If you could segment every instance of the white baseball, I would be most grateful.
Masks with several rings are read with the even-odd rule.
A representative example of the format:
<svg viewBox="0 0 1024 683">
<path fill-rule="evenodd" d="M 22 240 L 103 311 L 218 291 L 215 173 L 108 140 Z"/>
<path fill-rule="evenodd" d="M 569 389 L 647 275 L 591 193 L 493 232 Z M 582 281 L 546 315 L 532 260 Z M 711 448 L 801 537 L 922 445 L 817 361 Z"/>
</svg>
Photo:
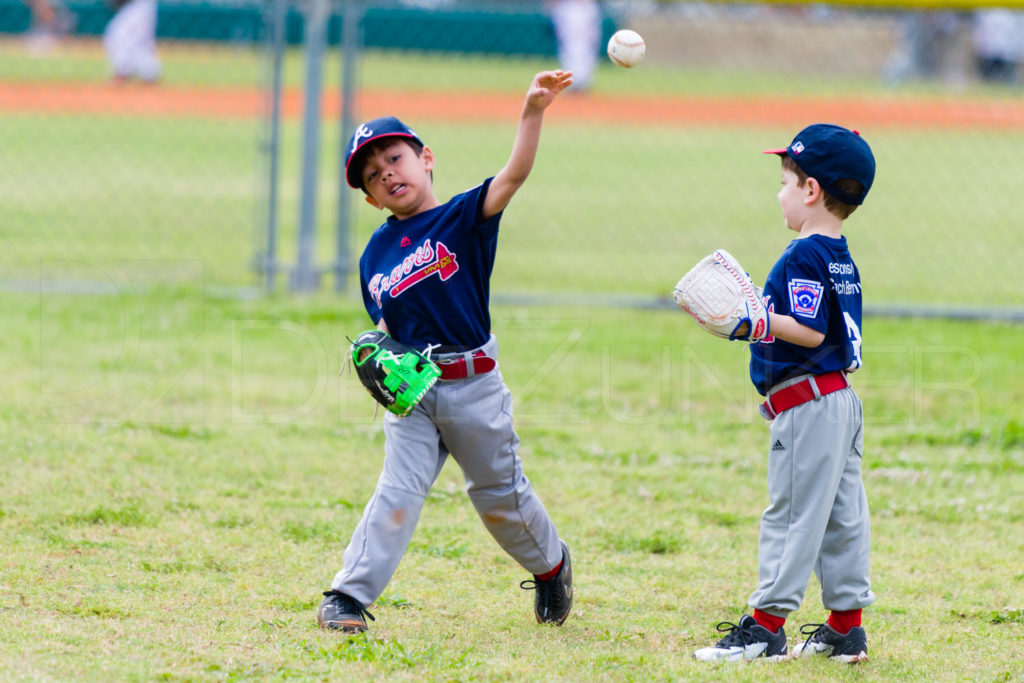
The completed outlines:
<svg viewBox="0 0 1024 683">
<path fill-rule="evenodd" d="M 644 58 L 646 49 L 645 41 L 639 34 L 632 30 L 624 29 L 616 32 L 611 36 L 607 48 L 607 53 L 612 62 L 626 68 L 632 68 Z"/>
</svg>

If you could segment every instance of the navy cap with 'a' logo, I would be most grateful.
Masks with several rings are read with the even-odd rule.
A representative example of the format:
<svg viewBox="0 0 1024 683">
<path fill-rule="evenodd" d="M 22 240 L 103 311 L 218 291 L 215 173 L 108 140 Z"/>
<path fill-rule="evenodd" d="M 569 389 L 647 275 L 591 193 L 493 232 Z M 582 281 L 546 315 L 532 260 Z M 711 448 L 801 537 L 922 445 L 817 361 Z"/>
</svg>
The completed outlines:
<svg viewBox="0 0 1024 683">
<path fill-rule="evenodd" d="M 415 132 L 395 117 L 389 116 L 374 119 L 359 126 L 353 134 L 346 149 L 346 178 L 349 185 L 357 189 L 362 188 L 362 180 L 361 176 L 362 164 L 353 164 L 360 150 L 364 148 L 370 142 L 386 137 L 403 137 L 413 139 L 419 144 L 423 144 Z"/>
<path fill-rule="evenodd" d="M 827 192 L 846 204 L 857 206 L 862 204 L 873 182 L 876 166 L 873 154 L 868 144 L 857 132 L 837 125 L 820 123 L 811 125 L 800 131 L 787 148 L 764 150 L 765 154 L 788 155 L 807 176 L 815 178 Z M 859 194 L 851 194 L 836 187 L 841 179 L 852 179 L 858 181 L 864 188 Z"/>
</svg>

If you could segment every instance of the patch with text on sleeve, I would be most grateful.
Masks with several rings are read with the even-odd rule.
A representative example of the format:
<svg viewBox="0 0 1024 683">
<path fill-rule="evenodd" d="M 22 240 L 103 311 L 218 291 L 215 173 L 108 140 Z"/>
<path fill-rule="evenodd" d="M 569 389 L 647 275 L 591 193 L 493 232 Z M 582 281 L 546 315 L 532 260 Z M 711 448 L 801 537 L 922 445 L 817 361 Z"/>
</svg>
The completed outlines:
<svg viewBox="0 0 1024 683">
<path fill-rule="evenodd" d="M 789 287 L 790 307 L 793 314 L 812 318 L 816 316 L 818 311 L 824 289 L 821 283 L 816 281 L 803 279 L 792 279 L 788 283 Z"/>
</svg>

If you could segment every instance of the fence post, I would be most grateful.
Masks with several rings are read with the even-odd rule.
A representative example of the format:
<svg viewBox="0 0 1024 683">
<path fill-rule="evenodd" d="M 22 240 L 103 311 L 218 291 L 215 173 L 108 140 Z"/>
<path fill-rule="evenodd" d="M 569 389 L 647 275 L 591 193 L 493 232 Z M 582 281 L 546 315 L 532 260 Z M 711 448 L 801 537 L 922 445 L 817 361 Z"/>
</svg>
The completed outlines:
<svg viewBox="0 0 1024 683">
<path fill-rule="evenodd" d="M 302 163 L 302 178 L 297 256 L 297 262 L 291 274 L 290 283 L 291 291 L 312 291 L 319 288 L 320 273 L 313 262 L 315 257 L 316 203 L 316 189 L 318 174 L 320 108 L 322 89 L 322 59 L 324 50 L 329 0 L 309 0 L 305 25 L 306 61 L 304 112 L 304 133 Z"/>
<path fill-rule="evenodd" d="M 341 292 L 345 290 L 352 261 L 351 245 L 352 233 L 352 191 L 347 185 L 344 166 L 348 140 L 355 126 L 354 113 L 355 95 L 357 87 L 356 78 L 356 68 L 360 50 L 361 35 L 359 28 L 363 13 L 362 1 L 358 0 L 343 1 L 342 30 L 342 61 L 340 144 L 340 163 L 341 167 L 336 235 L 335 292 Z"/>
<path fill-rule="evenodd" d="M 287 0 L 273 0 L 272 15 L 270 20 L 271 30 L 271 90 L 269 94 L 269 117 L 266 145 L 267 180 L 266 233 L 265 253 L 259 266 L 265 279 L 265 287 L 268 294 L 275 290 L 278 266 L 277 259 L 278 217 L 278 185 L 282 80 L 282 69 L 285 39 L 285 28 Z"/>
</svg>

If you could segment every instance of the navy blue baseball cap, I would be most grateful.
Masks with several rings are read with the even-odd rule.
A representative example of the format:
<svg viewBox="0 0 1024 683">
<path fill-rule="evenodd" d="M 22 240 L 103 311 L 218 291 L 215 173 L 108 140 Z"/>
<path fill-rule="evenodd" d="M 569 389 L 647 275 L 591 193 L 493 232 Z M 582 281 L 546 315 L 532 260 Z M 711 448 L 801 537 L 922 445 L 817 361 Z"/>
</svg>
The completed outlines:
<svg viewBox="0 0 1024 683">
<path fill-rule="evenodd" d="M 390 116 L 373 119 L 359 126 L 353 134 L 347 147 L 345 160 L 347 181 L 350 186 L 357 189 L 362 189 L 361 166 L 351 164 L 361 149 L 371 142 L 386 137 L 402 137 L 414 140 L 419 144 L 423 144 L 415 132 L 395 117 Z"/>
<path fill-rule="evenodd" d="M 765 150 L 765 154 L 788 155 L 807 176 L 815 178 L 828 193 L 847 204 L 856 206 L 862 204 L 873 182 L 875 174 L 875 159 L 868 144 L 857 132 L 837 125 L 820 123 L 808 126 L 798 133 L 786 148 Z M 850 194 L 836 187 L 836 183 L 845 178 L 856 180 L 863 186 L 863 191 L 857 195 Z"/>
</svg>

